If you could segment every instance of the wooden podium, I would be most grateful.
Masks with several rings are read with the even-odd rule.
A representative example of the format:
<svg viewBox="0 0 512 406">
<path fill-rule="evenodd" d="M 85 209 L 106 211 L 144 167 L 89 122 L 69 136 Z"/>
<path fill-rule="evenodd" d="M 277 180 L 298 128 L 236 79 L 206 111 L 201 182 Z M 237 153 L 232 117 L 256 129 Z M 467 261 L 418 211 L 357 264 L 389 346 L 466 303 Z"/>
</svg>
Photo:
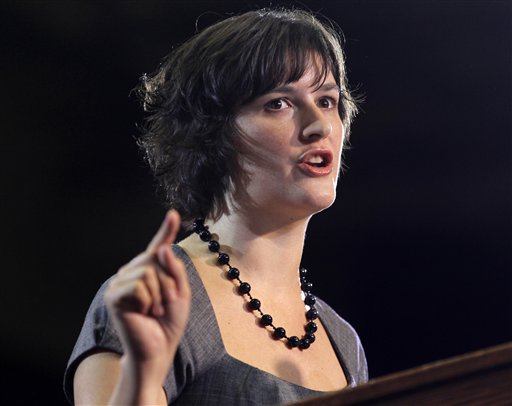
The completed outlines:
<svg viewBox="0 0 512 406">
<path fill-rule="evenodd" d="M 487 405 L 491 406 L 512 405 L 512 342 L 413 368 L 374 379 L 363 385 L 311 398 L 292 404 L 294 406 L 333 406 L 356 405 L 434 405 L 438 406 L 453 405 Z"/>
</svg>

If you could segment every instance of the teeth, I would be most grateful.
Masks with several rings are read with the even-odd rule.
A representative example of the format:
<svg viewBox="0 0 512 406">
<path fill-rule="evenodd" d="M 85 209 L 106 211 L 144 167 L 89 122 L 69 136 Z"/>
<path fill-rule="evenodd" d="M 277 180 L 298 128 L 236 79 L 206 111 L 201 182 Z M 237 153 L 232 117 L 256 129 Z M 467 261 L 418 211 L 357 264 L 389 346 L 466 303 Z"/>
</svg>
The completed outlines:
<svg viewBox="0 0 512 406">
<path fill-rule="evenodd" d="M 307 162 L 313 164 L 319 164 L 323 163 L 323 158 L 321 156 L 317 155 L 310 157 Z"/>
</svg>

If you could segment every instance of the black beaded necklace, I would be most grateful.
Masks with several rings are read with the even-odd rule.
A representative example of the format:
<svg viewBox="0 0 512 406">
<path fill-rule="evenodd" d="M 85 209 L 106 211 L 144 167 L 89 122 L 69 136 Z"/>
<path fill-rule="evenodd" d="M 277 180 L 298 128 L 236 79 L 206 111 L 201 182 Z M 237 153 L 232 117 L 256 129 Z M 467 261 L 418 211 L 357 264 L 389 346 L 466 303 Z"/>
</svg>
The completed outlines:
<svg viewBox="0 0 512 406">
<path fill-rule="evenodd" d="M 261 302 L 250 294 L 251 288 L 250 284 L 241 280 L 239 270 L 229 264 L 230 256 L 226 253 L 220 252 L 220 245 L 218 241 L 212 239 L 212 235 L 205 224 L 203 218 L 196 218 L 192 225 L 192 230 L 199 235 L 201 240 L 208 243 L 208 247 L 211 252 L 218 253 L 217 263 L 221 266 L 228 265 L 227 276 L 229 280 L 237 280 L 239 284 L 238 291 L 241 296 L 245 295 L 249 298 L 248 305 L 251 310 L 259 313 L 261 327 L 271 327 L 273 330 L 273 338 L 277 340 L 285 339 L 285 343 L 291 348 L 297 347 L 303 350 L 307 349 L 315 340 L 314 334 L 317 330 L 317 325 L 313 320 L 318 319 L 318 311 L 314 306 L 316 302 L 316 298 L 311 294 L 312 284 L 306 280 L 307 269 L 303 268 L 299 270 L 300 275 L 301 289 L 305 295 L 304 303 L 310 308 L 306 313 L 305 333 L 300 339 L 296 336 L 287 336 L 285 329 L 282 327 L 275 327 L 272 316 L 268 314 L 264 314 L 261 309 Z"/>
</svg>

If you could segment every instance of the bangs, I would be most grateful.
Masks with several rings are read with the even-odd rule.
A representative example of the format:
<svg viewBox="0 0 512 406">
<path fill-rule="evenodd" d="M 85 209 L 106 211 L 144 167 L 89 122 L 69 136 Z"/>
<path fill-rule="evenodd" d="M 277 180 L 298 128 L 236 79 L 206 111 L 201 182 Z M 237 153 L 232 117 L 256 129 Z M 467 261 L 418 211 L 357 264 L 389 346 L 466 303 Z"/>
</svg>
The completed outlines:
<svg viewBox="0 0 512 406">
<path fill-rule="evenodd" d="M 296 22 L 287 23 L 270 25 L 266 33 L 260 33 L 260 44 L 251 50 L 251 46 L 247 48 L 250 52 L 247 56 L 247 62 L 246 66 L 249 70 L 240 81 L 244 85 L 240 86 L 240 90 L 244 91 L 244 97 L 238 98 L 244 104 L 266 93 L 279 86 L 298 81 L 310 67 L 315 68 L 314 85 L 320 87 L 324 82 L 327 76 L 331 71 L 337 84 L 341 87 L 339 71 L 335 52 L 329 45 L 326 38 L 319 36 L 317 31 Z"/>
</svg>

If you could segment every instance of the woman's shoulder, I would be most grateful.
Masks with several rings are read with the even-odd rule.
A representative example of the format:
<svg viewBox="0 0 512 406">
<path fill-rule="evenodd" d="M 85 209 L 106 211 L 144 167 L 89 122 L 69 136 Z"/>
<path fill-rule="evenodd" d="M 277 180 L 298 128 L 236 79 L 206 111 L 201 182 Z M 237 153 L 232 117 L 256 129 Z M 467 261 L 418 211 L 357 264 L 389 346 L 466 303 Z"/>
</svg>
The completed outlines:
<svg viewBox="0 0 512 406">
<path fill-rule="evenodd" d="M 358 334 L 352 325 L 346 320 L 342 317 L 328 304 L 323 300 L 317 297 L 316 306 L 318 310 L 319 316 L 323 323 L 328 325 L 330 331 L 329 332 L 331 335 L 336 334 L 344 337 L 349 340 L 359 340 Z"/>
<path fill-rule="evenodd" d="M 334 309 L 321 299 L 317 298 L 317 302 L 316 306 L 318 310 L 320 319 L 326 330 L 333 344 L 338 355 L 343 361 L 350 374 L 353 379 L 353 384 L 357 385 L 368 381 L 368 371 L 365 353 L 360 339 L 358 334 L 352 325 L 338 314 Z"/>
</svg>

